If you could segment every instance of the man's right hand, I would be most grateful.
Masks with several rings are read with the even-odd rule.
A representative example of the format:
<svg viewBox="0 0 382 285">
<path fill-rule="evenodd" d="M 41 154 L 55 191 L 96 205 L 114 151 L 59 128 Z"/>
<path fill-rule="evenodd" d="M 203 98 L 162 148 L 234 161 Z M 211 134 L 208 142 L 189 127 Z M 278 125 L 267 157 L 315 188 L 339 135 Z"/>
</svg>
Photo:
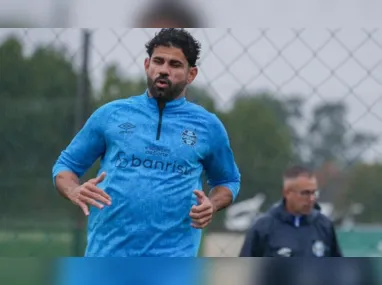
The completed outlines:
<svg viewBox="0 0 382 285">
<path fill-rule="evenodd" d="M 111 197 L 105 192 L 96 186 L 96 185 L 104 180 L 106 174 L 104 171 L 101 175 L 95 178 L 91 179 L 83 184 L 76 187 L 71 191 L 68 197 L 74 204 L 79 206 L 87 217 L 89 213 L 88 205 L 92 205 L 100 209 L 101 209 L 105 206 L 102 204 L 111 205 Z"/>
</svg>

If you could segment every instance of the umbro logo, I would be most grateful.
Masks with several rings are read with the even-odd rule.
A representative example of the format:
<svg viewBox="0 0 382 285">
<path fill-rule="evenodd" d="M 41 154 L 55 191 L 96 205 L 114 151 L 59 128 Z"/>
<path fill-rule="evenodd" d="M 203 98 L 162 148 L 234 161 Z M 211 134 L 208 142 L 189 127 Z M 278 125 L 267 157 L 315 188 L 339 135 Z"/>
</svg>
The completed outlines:
<svg viewBox="0 0 382 285">
<path fill-rule="evenodd" d="M 119 124 L 119 128 L 123 129 L 124 130 L 120 132 L 122 133 L 130 133 L 132 132 L 132 128 L 133 130 L 136 126 L 128 122 L 127 122 L 125 123 L 124 123 L 120 125 Z"/>
<path fill-rule="evenodd" d="M 286 257 L 290 257 L 292 252 L 291 249 L 287 248 L 284 247 L 284 248 L 279 249 L 277 252 L 278 255 Z"/>
</svg>

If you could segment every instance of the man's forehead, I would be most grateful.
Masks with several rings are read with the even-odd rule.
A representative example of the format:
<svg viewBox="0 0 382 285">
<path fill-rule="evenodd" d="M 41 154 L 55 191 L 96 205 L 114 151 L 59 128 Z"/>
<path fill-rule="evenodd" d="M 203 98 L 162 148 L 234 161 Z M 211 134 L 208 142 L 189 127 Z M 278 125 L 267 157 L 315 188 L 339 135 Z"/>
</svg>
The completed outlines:
<svg viewBox="0 0 382 285">
<path fill-rule="evenodd" d="M 307 176 L 303 175 L 295 178 L 292 178 L 284 180 L 284 185 L 287 187 L 300 187 L 304 188 L 307 187 L 312 188 L 316 188 L 317 186 L 317 181 L 316 177 L 312 176 Z"/>
<path fill-rule="evenodd" d="M 159 46 L 155 48 L 153 52 L 152 57 L 159 57 L 171 60 L 172 59 L 180 60 L 182 61 L 186 61 L 186 58 L 182 50 L 182 49 L 175 47 L 171 47 Z"/>
</svg>

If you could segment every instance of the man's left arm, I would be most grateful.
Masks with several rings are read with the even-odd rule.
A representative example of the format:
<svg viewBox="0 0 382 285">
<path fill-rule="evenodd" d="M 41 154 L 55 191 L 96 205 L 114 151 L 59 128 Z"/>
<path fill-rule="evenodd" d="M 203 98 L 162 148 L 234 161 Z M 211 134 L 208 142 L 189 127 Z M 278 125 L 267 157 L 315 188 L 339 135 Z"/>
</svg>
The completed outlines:
<svg viewBox="0 0 382 285">
<path fill-rule="evenodd" d="M 226 129 L 220 120 L 214 115 L 215 120 L 210 126 L 209 136 L 210 142 L 210 150 L 203 163 L 207 177 L 207 182 L 211 189 L 208 196 L 214 208 L 214 212 L 218 211 L 227 207 L 236 199 L 240 189 L 240 173 L 235 161 L 234 156 Z"/>
<path fill-rule="evenodd" d="M 189 214 L 192 219 L 192 226 L 201 229 L 206 227 L 211 221 L 214 213 L 225 208 L 235 201 L 240 189 L 240 174 L 237 166 L 235 162 L 233 152 L 230 145 L 228 135 L 223 125 L 218 118 L 214 115 L 214 121 L 209 127 L 209 133 L 208 141 L 209 145 L 207 154 L 203 161 L 203 165 L 207 176 L 207 182 L 211 189 L 207 198 L 203 191 L 197 190 L 194 191 L 198 201 L 198 205 L 193 205 Z"/>
</svg>

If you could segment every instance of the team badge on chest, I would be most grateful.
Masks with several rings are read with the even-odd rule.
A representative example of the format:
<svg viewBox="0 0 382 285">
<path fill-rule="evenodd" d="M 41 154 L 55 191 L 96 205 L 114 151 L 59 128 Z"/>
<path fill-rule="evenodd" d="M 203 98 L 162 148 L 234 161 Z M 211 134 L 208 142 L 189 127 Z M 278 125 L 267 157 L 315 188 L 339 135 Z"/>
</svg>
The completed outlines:
<svg viewBox="0 0 382 285">
<path fill-rule="evenodd" d="M 313 254 L 318 257 L 323 257 L 325 253 L 325 244 L 321 241 L 316 241 L 313 243 L 312 250 Z"/>
</svg>

